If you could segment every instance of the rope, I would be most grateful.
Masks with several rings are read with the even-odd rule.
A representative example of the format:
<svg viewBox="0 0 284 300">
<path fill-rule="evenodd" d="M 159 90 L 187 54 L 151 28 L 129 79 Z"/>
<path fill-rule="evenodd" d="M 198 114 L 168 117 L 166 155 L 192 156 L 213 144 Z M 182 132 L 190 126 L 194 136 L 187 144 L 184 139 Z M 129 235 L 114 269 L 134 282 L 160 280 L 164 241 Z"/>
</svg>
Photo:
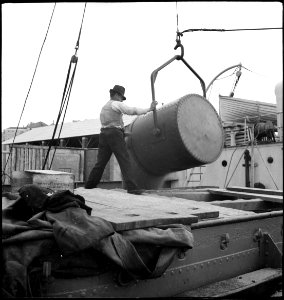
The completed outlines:
<svg viewBox="0 0 284 300">
<path fill-rule="evenodd" d="M 65 107 L 64 115 L 62 120 L 61 127 L 57 138 L 59 141 L 60 137 L 60 136 L 63 126 L 66 113 L 69 102 L 70 97 L 74 79 L 77 66 L 78 59 L 76 55 L 79 48 L 79 44 L 80 40 L 85 12 L 87 3 L 85 3 L 82 19 L 78 37 L 75 48 L 75 53 L 71 58 L 69 66 L 66 80 L 63 94 L 61 104 L 59 111 L 58 116 L 53 133 L 52 138 L 49 143 L 49 146 L 45 159 L 42 169 L 44 170 L 48 159 L 52 144 L 54 140 L 55 134 L 65 105 Z M 69 86 L 66 94 L 66 90 L 69 79 L 72 63 L 76 63 L 69 83 Z M 57 150 L 57 146 L 55 146 L 51 162 L 49 168 L 50 171 L 52 165 L 56 150 Z"/>
<path fill-rule="evenodd" d="M 60 129 L 58 137 L 59 140 L 59 136 L 60 137 L 64 122 L 67 110 L 68 104 L 69 104 L 69 100 L 71 93 L 71 91 L 73 84 L 74 79 L 77 66 L 77 62 L 76 64 L 70 81 L 69 89 L 68 87 L 68 91 L 67 95 L 68 93 L 67 103 L 65 109 L 63 118 Z M 57 146 L 55 146 L 55 147 L 52 158 L 49 168 L 50 170 L 54 159 L 55 153 L 57 149 Z"/>
<path fill-rule="evenodd" d="M 215 81 L 219 80 L 222 80 L 232 76 L 236 73 L 236 71 L 237 67 L 233 72 L 233 73 L 227 76 L 215 79 L 217 80 Z"/>
<path fill-rule="evenodd" d="M 49 23 L 45 37 L 41 47 L 40 51 L 35 68 L 30 85 L 23 107 L 18 124 L 15 132 L 13 140 L 12 145 L 10 148 L 10 151 L 3 170 L 2 173 L 2 177 L 5 172 L 10 156 L 11 155 L 14 143 L 22 116 L 24 111 L 29 94 L 34 80 L 37 69 L 41 55 L 44 45 L 46 41 L 49 30 L 54 13 L 56 5 L 56 3 L 55 2 L 53 9 Z M 3 183 L 4 185 L 4 182 Z"/>
<path fill-rule="evenodd" d="M 214 82 L 218 80 L 222 80 L 228 78 L 232 76 L 236 73 L 237 67 L 233 72 L 233 73 L 227 76 L 220 78 L 216 78 L 212 84 L 211 85 L 209 89 L 209 96 L 208 94 L 208 90 L 207 93 L 207 99 L 209 100 L 213 89 L 214 83 Z"/>
<path fill-rule="evenodd" d="M 69 66 L 68 70 L 65 84 L 63 94 L 61 103 L 57 119 L 55 125 L 55 126 L 52 137 L 51 141 L 49 142 L 49 146 L 45 159 L 42 169 L 43 170 L 44 170 L 46 165 L 49 154 L 51 147 L 53 140 L 54 142 L 55 133 L 56 133 L 60 118 L 66 101 L 66 97 L 65 95 L 69 76 L 70 76 L 70 72 L 72 64 L 72 59 L 69 64 Z M 59 139 L 59 136 L 58 137 Z"/>
<path fill-rule="evenodd" d="M 226 189 L 229 184 L 238 166 L 242 157 L 243 157 L 244 153 L 245 152 L 243 152 L 239 159 L 239 160 L 230 178 L 227 184 L 226 183 L 226 179 L 225 182 L 225 188 L 226 186 Z M 247 148 L 249 147 L 249 144 L 248 144 L 244 151 L 248 149 Z M 235 152 L 237 148 L 233 151 Z M 232 153 L 231 160 L 233 155 Z M 229 168 L 228 169 L 229 171 Z M 227 173 L 228 175 L 228 172 Z M 226 177 L 227 179 L 227 176 Z"/>
<path fill-rule="evenodd" d="M 84 21 L 85 12 L 87 3 L 86 1 L 84 8 L 83 16 L 82 19 L 79 33 L 75 49 L 76 49 L 75 56 L 77 52 L 77 51 L 79 48 L 79 43 L 81 35 L 82 28 L 83 24 L 83 19 Z"/>
<path fill-rule="evenodd" d="M 256 147 L 264 164 L 272 180 L 274 184 L 278 191 L 279 189 L 276 183 L 275 182 L 273 177 L 271 173 L 267 167 L 267 166 L 264 160 L 258 147 L 256 143 Z"/>
</svg>

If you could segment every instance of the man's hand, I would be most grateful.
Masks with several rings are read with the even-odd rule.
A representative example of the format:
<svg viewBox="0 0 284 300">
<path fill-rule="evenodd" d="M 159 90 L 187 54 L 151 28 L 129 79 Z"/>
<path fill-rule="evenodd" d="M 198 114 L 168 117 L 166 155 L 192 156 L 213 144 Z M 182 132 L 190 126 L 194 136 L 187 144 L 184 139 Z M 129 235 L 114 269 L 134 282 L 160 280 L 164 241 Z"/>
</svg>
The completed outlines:
<svg viewBox="0 0 284 300">
<path fill-rule="evenodd" d="M 159 102 L 155 101 L 153 102 L 152 102 L 150 107 L 150 111 L 153 111 L 158 103 Z"/>
</svg>

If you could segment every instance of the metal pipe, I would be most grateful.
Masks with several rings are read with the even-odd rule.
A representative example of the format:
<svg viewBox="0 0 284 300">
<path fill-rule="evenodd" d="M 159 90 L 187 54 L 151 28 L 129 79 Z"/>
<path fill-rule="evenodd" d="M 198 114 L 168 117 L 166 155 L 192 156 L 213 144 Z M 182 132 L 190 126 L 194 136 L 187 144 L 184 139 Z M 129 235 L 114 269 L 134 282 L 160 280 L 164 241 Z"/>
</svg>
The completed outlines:
<svg viewBox="0 0 284 300">
<path fill-rule="evenodd" d="M 209 84 L 206 89 L 206 93 L 208 91 L 210 87 L 217 78 L 224 73 L 229 70 L 236 67 L 240 67 L 241 69 L 242 65 L 240 62 L 240 64 L 231 66 L 231 67 L 226 68 L 226 69 L 221 72 L 216 76 L 213 78 Z"/>
<path fill-rule="evenodd" d="M 181 59 L 185 65 L 189 68 L 200 81 L 202 87 L 203 93 L 203 97 L 206 98 L 206 91 L 205 84 L 203 80 L 196 72 L 184 59 L 185 58 L 181 58 Z"/>
<path fill-rule="evenodd" d="M 283 218 L 283 211 L 274 211 L 272 212 L 262 213 L 254 215 L 245 216 L 228 218 L 229 219 L 217 219 L 206 221 L 204 221 L 197 223 L 191 225 L 191 229 L 197 229 L 210 227 L 215 226 L 230 224 L 235 223 L 244 222 L 262 219 L 269 218 L 279 217 L 282 216 Z"/>
<path fill-rule="evenodd" d="M 250 187 L 250 174 L 249 170 L 250 164 L 249 162 L 251 161 L 251 157 L 249 153 L 249 150 L 246 149 L 244 152 L 245 168 L 245 185 L 246 187 Z"/>
<path fill-rule="evenodd" d="M 165 67 L 175 60 L 180 56 L 176 55 L 158 68 L 154 70 L 151 74 L 151 85 L 152 99 L 152 103 L 155 103 L 155 92 L 154 85 L 158 72 Z M 154 123 L 154 127 L 153 134 L 157 137 L 160 133 L 161 132 L 159 128 L 158 129 L 157 118 L 157 114 L 156 107 L 155 105 L 153 112 Z"/>
</svg>

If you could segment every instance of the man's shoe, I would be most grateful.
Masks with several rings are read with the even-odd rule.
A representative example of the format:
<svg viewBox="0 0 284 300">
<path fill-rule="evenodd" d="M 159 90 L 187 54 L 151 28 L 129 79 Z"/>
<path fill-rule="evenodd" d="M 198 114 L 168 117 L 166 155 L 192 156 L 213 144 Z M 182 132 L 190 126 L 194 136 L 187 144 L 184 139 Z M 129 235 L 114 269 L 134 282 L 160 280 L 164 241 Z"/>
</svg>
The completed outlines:
<svg viewBox="0 0 284 300">
<path fill-rule="evenodd" d="M 90 186 L 87 185 L 83 188 L 88 189 L 92 189 L 96 188 L 96 186 L 92 186 L 88 185 Z"/>
<path fill-rule="evenodd" d="M 141 195 L 143 192 L 139 190 L 128 190 L 127 193 L 138 195 Z"/>
</svg>

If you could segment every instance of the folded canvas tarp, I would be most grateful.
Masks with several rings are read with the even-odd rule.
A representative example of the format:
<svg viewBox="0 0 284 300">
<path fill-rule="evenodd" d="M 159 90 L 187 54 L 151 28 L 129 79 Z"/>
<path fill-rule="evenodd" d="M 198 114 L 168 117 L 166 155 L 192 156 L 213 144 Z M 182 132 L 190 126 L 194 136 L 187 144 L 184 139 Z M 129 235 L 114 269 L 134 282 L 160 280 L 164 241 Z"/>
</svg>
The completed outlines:
<svg viewBox="0 0 284 300">
<path fill-rule="evenodd" d="M 54 277 L 93 276 L 114 268 L 119 268 L 127 273 L 131 278 L 140 279 L 155 278 L 161 276 L 171 263 L 177 252 L 181 249 L 186 250 L 193 247 L 193 236 L 189 227 L 181 224 L 174 224 L 117 232 L 113 228 L 112 224 L 102 218 L 91 216 L 91 208 L 86 205 L 83 197 L 72 193 L 68 190 L 53 193 L 36 185 L 24 185 L 19 191 L 20 196 L 13 204 L 2 210 L 2 268 L 3 272 L 2 281 L 2 292 L 3 296 L 22 297 L 31 296 L 30 283 L 33 278 L 39 281 L 39 276 L 34 274 L 42 274 L 43 263 L 47 261 L 51 263 L 51 272 Z M 38 285 L 38 281 L 32 283 L 33 288 Z"/>
</svg>

